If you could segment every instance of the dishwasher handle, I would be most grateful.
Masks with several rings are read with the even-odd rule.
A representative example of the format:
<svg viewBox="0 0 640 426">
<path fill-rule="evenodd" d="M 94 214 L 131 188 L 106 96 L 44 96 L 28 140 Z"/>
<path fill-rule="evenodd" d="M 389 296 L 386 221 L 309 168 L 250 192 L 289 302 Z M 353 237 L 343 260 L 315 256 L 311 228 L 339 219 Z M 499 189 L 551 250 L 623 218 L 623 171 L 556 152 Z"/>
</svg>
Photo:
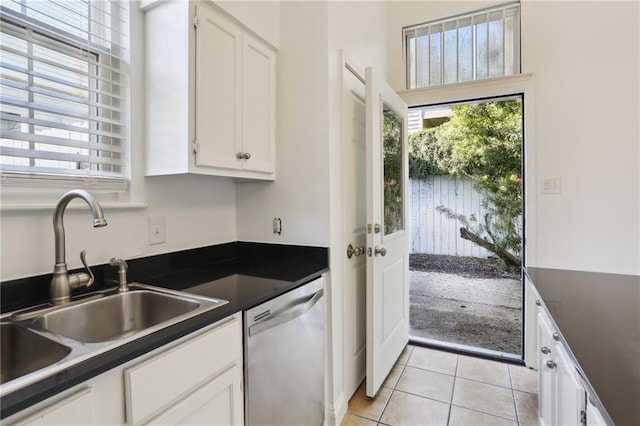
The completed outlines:
<svg viewBox="0 0 640 426">
<path fill-rule="evenodd" d="M 277 313 L 270 318 L 249 327 L 249 336 L 253 336 L 272 328 L 294 319 L 302 315 L 311 309 L 323 296 L 324 290 L 320 289 L 304 302 L 297 304 L 285 311 Z"/>
</svg>

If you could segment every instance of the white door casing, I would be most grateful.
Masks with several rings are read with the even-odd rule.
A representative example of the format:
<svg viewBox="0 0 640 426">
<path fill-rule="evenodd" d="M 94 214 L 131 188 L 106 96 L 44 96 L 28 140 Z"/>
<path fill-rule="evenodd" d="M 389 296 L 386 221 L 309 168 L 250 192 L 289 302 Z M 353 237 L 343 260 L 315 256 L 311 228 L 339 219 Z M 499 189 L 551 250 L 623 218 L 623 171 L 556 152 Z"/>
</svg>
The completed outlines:
<svg viewBox="0 0 640 426">
<path fill-rule="evenodd" d="M 408 341 L 409 300 L 408 281 L 408 207 L 407 105 L 383 80 L 378 79 L 371 67 L 365 70 L 366 88 L 366 121 L 367 217 L 367 252 L 366 319 L 367 323 L 366 372 L 366 393 L 370 398 L 375 396 Z M 399 128 L 399 152 L 395 159 L 399 162 L 399 169 L 386 176 L 385 162 L 394 160 L 393 154 L 385 153 L 385 142 L 383 138 L 383 125 L 385 121 Z M 384 192 L 394 186 L 393 197 Z"/>
<path fill-rule="evenodd" d="M 344 62 L 342 84 L 342 107 L 343 111 L 342 142 L 342 242 L 341 246 L 345 251 L 349 243 L 357 249 L 366 247 L 366 181 L 365 98 L 364 72 L 344 54 Z M 344 390 L 347 401 L 353 395 L 365 376 L 366 358 L 366 254 L 362 253 L 349 258 L 343 253 L 343 293 L 344 343 L 343 347 L 344 361 Z"/>
</svg>

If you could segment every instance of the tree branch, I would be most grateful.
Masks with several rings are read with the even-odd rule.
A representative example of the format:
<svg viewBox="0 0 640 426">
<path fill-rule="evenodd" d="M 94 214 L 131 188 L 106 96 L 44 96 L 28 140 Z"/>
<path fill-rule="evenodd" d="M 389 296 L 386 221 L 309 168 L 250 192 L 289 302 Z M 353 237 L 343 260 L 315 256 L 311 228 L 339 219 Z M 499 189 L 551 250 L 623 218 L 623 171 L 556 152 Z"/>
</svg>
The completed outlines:
<svg viewBox="0 0 640 426">
<path fill-rule="evenodd" d="M 468 230 L 462 226 L 460 229 L 460 237 L 464 239 L 472 242 L 494 253 L 507 263 L 506 264 L 510 267 L 517 268 L 519 269 L 521 266 L 521 260 L 508 251 L 497 247 L 492 243 Z"/>
</svg>

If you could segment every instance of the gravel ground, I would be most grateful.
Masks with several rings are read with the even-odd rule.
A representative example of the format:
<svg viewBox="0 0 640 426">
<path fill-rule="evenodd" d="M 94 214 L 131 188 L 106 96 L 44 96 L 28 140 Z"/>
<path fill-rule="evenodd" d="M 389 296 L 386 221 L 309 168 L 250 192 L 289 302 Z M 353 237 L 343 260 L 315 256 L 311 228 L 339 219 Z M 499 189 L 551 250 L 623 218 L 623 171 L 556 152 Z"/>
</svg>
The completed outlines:
<svg viewBox="0 0 640 426">
<path fill-rule="evenodd" d="M 520 279 L 520 273 L 506 270 L 498 258 L 483 258 L 443 255 L 414 254 L 410 254 L 410 270 L 456 274 L 464 277 L 473 278 L 503 278 Z"/>
<path fill-rule="evenodd" d="M 521 354 L 522 330 L 522 284 L 519 276 L 505 272 L 500 267 L 499 262 L 489 259 L 467 258 L 451 256 L 411 255 L 410 278 L 410 335 L 514 354 Z M 414 270 L 417 266 L 432 270 L 440 266 L 439 272 Z"/>
</svg>

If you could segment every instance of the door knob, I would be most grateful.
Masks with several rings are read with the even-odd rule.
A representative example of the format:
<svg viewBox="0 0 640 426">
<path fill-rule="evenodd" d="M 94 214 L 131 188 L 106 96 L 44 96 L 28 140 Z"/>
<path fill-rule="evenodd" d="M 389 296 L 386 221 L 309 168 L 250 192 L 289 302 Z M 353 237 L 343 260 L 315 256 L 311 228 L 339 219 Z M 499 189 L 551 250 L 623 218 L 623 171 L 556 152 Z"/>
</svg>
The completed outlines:
<svg viewBox="0 0 640 426">
<path fill-rule="evenodd" d="M 383 247 L 378 247 L 376 246 L 374 250 L 376 256 L 379 255 L 383 256 L 383 257 L 387 254 L 387 250 Z"/>
<path fill-rule="evenodd" d="M 359 256 L 365 253 L 365 247 L 353 247 L 350 243 L 347 248 L 347 256 L 349 260 L 353 256 Z"/>
</svg>

